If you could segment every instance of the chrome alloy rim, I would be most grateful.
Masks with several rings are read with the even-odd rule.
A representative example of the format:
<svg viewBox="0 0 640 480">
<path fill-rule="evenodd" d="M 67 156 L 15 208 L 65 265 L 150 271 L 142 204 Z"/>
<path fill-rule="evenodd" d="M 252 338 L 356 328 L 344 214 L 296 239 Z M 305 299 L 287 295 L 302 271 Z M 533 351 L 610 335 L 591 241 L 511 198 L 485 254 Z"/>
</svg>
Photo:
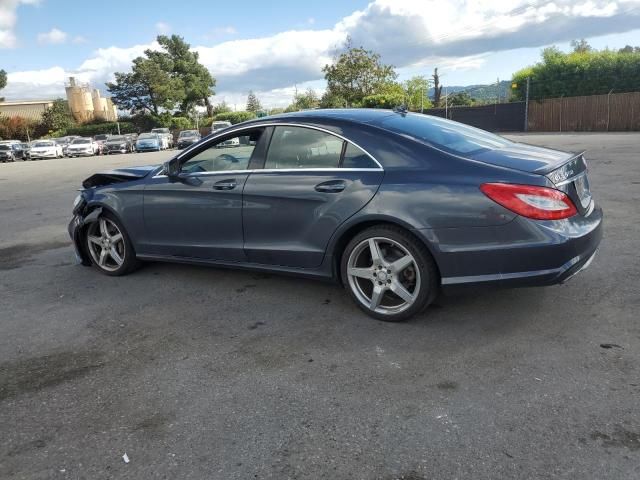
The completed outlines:
<svg viewBox="0 0 640 480">
<path fill-rule="evenodd" d="M 374 237 L 364 240 L 357 245 L 350 255 L 347 264 L 347 274 L 350 287 L 360 302 L 369 309 L 380 314 L 397 314 L 407 309 L 414 304 L 420 290 L 420 274 L 416 261 L 406 248 L 394 240 L 383 237 Z"/>
<path fill-rule="evenodd" d="M 87 235 L 87 243 L 90 254 L 96 264 L 101 268 L 108 271 L 114 271 L 121 267 L 124 262 L 125 256 L 125 243 L 122 233 L 114 222 L 107 218 L 101 218 L 96 222 L 90 224 Z"/>
</svg>

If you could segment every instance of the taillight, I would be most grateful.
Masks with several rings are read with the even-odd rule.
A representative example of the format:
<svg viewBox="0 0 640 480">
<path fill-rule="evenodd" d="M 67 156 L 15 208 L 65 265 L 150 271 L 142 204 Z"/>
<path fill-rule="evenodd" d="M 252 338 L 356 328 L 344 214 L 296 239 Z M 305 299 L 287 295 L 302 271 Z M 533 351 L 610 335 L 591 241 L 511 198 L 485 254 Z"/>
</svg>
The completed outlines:
<svg viewBox="0 0 640 480">
<path fill-rule="evenodd" d="M 574 204 L 566 194 L 556 189 L 537 186 L 501 183 L 487 183 L 480 186 L 481 191 L 491 199 L 506 208 L 524 217 L 540 220 L 554 220 L 567 218 L 576 214 L 577 210 Z"/>
</svg>

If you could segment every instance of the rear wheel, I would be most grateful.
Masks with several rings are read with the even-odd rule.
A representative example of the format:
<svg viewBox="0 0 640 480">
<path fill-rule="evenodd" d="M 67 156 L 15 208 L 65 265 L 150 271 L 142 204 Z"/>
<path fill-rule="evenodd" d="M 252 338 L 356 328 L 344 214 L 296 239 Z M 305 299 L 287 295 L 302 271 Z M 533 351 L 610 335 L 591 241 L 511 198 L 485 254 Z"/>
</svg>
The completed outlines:
<svg viewBox="0 0 640 480">
<path fill-rule="evenodd" d="M 400 228 L 392 226 L 380 226 L 367 229 L 355 236 L 349 243 L 344 251 L 341 263 L 341 271 L 343 283 L 358 306 L 368 314 L 377 319 L 387 321 L 402 321 L 424 310 L 437 294 L 438 284 L 438 276 L 435 264 L 430 254 L 424 245 L 409 233 Z"/>
<path fill-rule="evenodd" d="M 123 226 L 114 216 L 109 213 L 105 213 L 87 227 L 85 238 L 86 246 L 93 264 L 102 273 L 113 276 L 120 276 L 129 273 L 139 266 L 132 244 Z"/>
</svg>

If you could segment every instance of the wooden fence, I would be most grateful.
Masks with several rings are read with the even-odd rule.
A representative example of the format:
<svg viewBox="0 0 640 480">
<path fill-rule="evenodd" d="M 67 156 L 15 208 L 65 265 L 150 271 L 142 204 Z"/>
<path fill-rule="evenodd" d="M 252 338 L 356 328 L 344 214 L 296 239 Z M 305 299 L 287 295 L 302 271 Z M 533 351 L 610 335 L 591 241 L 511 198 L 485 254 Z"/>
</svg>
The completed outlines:
<svg viewBox="0 0 640 480">
<path fill-rule="evenodd" d="M 640 92 L 632 92 L 630 93 L 614 93 L 607 95 L 599 95 L 556 98 L 530 101 L 528 109 L 528 131 L 554 132 L 589 131 L 640 131 Z"/>
</svg>

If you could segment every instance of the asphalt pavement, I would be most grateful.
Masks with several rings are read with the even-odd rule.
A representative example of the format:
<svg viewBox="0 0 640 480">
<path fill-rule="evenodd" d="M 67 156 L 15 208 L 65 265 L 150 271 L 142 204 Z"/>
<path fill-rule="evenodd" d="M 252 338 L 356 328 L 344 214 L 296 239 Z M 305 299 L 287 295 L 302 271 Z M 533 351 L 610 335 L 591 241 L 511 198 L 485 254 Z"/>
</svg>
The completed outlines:
<svg viewBox="0 0 640 480">
<path fill-rule="evenodd" d="M 0 164 L 0 479 L 105 479 L 109 478 L 252 479 L 495 479 L 499 478 L 640 479 L 640 181 L 640 134 L 558 134 L 516 136 L 517 140 L 568 150 L 586 150 L 593 194 L 605 211 L 605 238 L 591 267 L 563 285 L 544 288 L 472 292 L 443 298 L 410 323 L 392 324 L 375 321 L 361 313 L 337 285 L 274 275 L 181 265 L 148 264 L 131 276 L 113 279 L 76 264 L 65 229 L 80 181 L 94 172 L 119 166 L 161 163 L 175 152 L 166 152 Z"/>
</svg>

